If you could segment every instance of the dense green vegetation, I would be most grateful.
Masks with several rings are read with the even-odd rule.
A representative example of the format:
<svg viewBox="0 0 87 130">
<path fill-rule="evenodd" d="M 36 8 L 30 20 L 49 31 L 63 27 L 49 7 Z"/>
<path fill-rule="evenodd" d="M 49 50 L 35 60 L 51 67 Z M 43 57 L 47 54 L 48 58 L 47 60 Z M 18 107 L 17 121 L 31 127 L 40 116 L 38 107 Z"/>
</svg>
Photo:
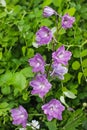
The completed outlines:
<svg viewBox="0 0 87 130">
<path fill-rule="evenodd" d="M 0 5 L 0 130 L 15 130 L 19 127 L 12 124 L 12 119 L 10 113 L 10 109 L 17 107 L 20 105 L 24 106 L 28 112 L 29 116 L 28 120 L 29 122 L 33 119 L 39 120 L 40 124 L 40 130 L 87 130 L 87 1 L 85 0 L 6 0 L 6 5 L 1 2 Z M 54 33 L 58 42 L 56 49 L 63 44 L 66 48 L 66 49 L 72 52 L 72 57 L 68 65 L 69 72 L 65 75 L 65 79 L 61 81 L 58 79 L 54 79 L 50 80 L 52 84 L 53 88 L 46 96 L 46 102 L 53 97 L 60 100 L 60 97 L 64 98 L 65 102 L 61 98 L 62 103 L 66 106 L 66 109 L 63 114 L 63 120 L 59 121 L 55 119 L 49 122 L 41 109 L 41 107 L 43 104 L 42 100 L 37 96 L 31 96 L 31 89 L 32 89 L 29 85 L 29 83 L 32 79 L 34 77 L 34 73 L 32 72 L 32 68 L 29 66 L 28 59 L 34 56 L 37 52 L 41 54 L 48 63 L 50 62 L 51 58 L 52 48 L 51 44 L 42 46 L 36 49 L 33 45 L 35 41 L 35 35 L 38 29 L 42 26 L 46 26 L 50 28 L 50 29 L 54 28 L 58 23 L 58 28 L 60 25 L 60 20 L 56 24 L 54 16 L 48 18 L 43 18 L 42 14 L 44 6 L 50 6 L 60 14 L 63 15 L 67 13 L 70 15 L 75 17 L 75 22 L 72 28 L 66 30 L 62 28 L 58 33 Z M 67 105 L 75 110 L 70 112 L 67 108 Z M 67 92 L 64 96 L 64 92 Z"/>
</svg>

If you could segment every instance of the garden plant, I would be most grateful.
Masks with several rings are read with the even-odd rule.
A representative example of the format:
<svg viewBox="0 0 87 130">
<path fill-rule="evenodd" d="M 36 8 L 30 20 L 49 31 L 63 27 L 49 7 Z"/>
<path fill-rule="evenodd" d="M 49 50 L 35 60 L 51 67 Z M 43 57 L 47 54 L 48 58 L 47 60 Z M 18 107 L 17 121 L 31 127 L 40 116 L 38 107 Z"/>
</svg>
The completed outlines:
<svg viewBox="0 0 87 130">
<path fill-rule="evenodd" d="M 0 0 L 0 130 L 87 130 L 87 0 L 82 0 L 77 1 L 75 0 L 20 0 Z"/>
</svg>

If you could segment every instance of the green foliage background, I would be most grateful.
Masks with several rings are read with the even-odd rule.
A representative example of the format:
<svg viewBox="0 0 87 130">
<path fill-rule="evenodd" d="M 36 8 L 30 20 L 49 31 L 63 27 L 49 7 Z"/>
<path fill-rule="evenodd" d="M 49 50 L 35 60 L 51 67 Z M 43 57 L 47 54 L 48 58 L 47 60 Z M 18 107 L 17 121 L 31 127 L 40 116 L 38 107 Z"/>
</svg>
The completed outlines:
<svg viewBox="0 0 87 130">
<path fill-rule="evenodd" d="M 0 130 L 14 130 L 18 127 L 12 125 L 12 121 L 9 110 L 13 108 L 17 107 L 21 104 L 26 108 L 29 114 L 29 122 L 33 119 L 39 120 L 41 126 L 40 130 L 87 130 L 87 1 L 85 0 L 6 0 L 6 6 L 0 5 Z M 40 100 L 38 96 L 33 96 L 30 94 L 31 88 L 29 85 L 29 81 L 31 81 L 34 75 L 31 68 L 28 63 L 28 59 L 34 56 L 37 52 L 41 53 L 47 61 L 52 60 L 49 58 L 52 51 L 51 45 L 47 46 L 43 46 L 39 48 L 34 48 L 32 45 L 35 40 L 35 34 L 38 29 L 42 26 L 47 26 L 50 28 L 56 27 L 53 15 L 51 18 L 43 18 L 42 13 L 44 6 L 49 6 L 56 10 L 59 14 L 63 15 L 66 13 L 68 13 L 76 18 L 75 24 L 74 24 L 73 28 L 67 30 L 61 29 L 57 37 L 58 43 L 57 49 L 60 45 L 64 44 L 66 48 L 72 52 L 72 58 L 69 64 L 69 72 L 65 75 L 65 79 L 61 82 L 57 79 L 53 80 L 52 83 L 53 87 L 52 91 L 48 93 L 46 97 L 46 101 L 53 97 L 58 99 L 62 96 L 64 96 L 62 101 L 67 107 L 67 105 L 73 108 L 75 110 L 72 112 L 67 110 L 63 114 L 63 119 L 61 122 L 56 120 L 49 122 L 47 121 L 45 116 L 41 110 L 42 101 Z"/>
</svg>

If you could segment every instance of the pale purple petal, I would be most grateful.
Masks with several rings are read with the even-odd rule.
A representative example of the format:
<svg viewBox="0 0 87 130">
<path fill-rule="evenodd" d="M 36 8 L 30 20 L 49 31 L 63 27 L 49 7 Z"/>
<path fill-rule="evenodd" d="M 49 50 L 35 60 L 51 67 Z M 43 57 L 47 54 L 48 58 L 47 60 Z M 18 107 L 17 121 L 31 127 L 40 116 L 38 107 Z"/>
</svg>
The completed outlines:
<svg viewBox="0 0 87 130">
<path fill-rule="evenodd" d="M 13 122 L 11 122 L 15 125 L 20 125 L 21 123 L 22 127 L 26 127 L 26 126 L 28 115 L 27 111 L 21 106 L 18 107 L 20 108 L 15 108 L 10 110 L 12 118 L 13 118 Z"/>
<path fill-rule="evenodd" d="M 61 47 L 57 49 L 58 50 L 52 53 L 52 57 L 54 64 L 60 64 L 67 65 L 69 60 L 71 59 L 72 53 L 70 51 L 66 51 L 64 46 L 61 46 Z"/>
<path fill-rule="evenodd" d="M 36 36 L 36 41 L 38 45 L 49 44 L 47 43 L 51 42 L 53 36 L 52 32 L 48 27 L 44 26 L 43 26 L 37 31 Z"/>
<path fill-rule="evenodd" d="M 31 94 L 38 94 L 40 98 L 43 98 L 46 94 L 47 93 L 48 93 L 51 88 L 51 85 L 46 78 L 45 75 L 37 75 L 35 79 L 30 82 L 30 86 L 34 87 L 33 88 L 33 91 L 32 89 Z"/>
<path fill-rule="evenodd" d="M 62 18 L 62 27 L 66 29 L 69 28 L 71 28 L 73 24 L 75 21 L 75 17 L 72 17 L 67 14 L 65 14 Z"/>
<path fill-rule="evenodd" d="M 65 109 L 65 108 L 61 103 L 59 100 L 53 99 L 51 101 L 47 103 L 42 106 L 42 110 L 45 112 L 43 113 L 47 115 L 47 119 L 50 121 L 54 118 L 59 119 L 57 120 L 62 120 L 62 113 Z"/>
<path fill-rule="evenodd" d="M 34 56 L 34 57 L 28 60 L 28 61 L 31 67 L 32 65 L 33 69 L 33 72 L 39 72 L 44 73 L 45 69 L 44 70 L 45 62 L 42 56 L 38 53 Z"/>
</svg>

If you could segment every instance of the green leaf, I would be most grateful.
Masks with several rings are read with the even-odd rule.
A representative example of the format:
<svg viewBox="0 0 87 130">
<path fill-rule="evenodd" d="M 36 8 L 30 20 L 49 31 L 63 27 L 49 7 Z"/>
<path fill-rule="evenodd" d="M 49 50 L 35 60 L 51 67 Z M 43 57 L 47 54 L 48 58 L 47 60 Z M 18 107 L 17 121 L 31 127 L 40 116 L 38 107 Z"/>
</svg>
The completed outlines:
<svg viewBox="0 0 87 130">
<path fill-rule="evenodd" d="M 74 61 L 72 65 L 73 70 L 78 70 L 80 67 L 80 63 L 78 61 Z"/>
<path fill-rule="evenodd" d="M 73 99 L 77 98 L 76 97 L 74 94 L 73 92 L 72 94 L 72 92 L 68 90 L 69 91 L 65 91 L 63 92 L 66 97 Z"/>
<path fill-rule="evenodd" d="M 58 7 L 60 7 L 63 1 L 64 0 L 53 0 L 53 4 Z"/>
<path fill-rule="evenodd" d="M 21 72 L 24 76 L 28 78 L 29 77 L 34 77 L 34 73 L 32 72 L 32 68 L 31 67 L 27 67 L 23 69 L 22 68 Z"/>
<path fill-rule="evenodd" d="M 71 17 L 72 16 L 75 14 L 76 9 L 73 7 L 64 11 L 66 12 L 64 13 L 68 13 Z"/>
<path fill-rule="evenodd" d="M 27 49 L 27 54 L 28 58 L 30 58 L 34 56 L 34 49 L 30 48 Z"/>
<path fill-rule="evenodd" d="M 67 107 L 69 106 L 66 104 L 64 96 L 60 96 L 60 101 Z"/>
<path fill-rule="evenodd" d="M 81 53 L 81 57 L 83 57 L 87 56 L 87 49 L 83 50 Z"/>
<path fill-rule="evenodd" d="M 13 85 L 17 90 L 21 92 L 24 88 L 25 89 L 27 84 L 25 76 L 20 72 L 16 72 L 13 76 Z"/>
<path fill-rule="evenodd" d="M 48 125 L 49 130 L 57 130 L 56 121 L 57 120 L 53 120 L 49 122 L 46 122 L 47 127 Z"/>
<path fill-rule="evenodd" d="M 84 69 L 83 70 L 84 76 L 87 76 L 87 68 L 86 68 Z"/>
<path fill-rule="evenodd" d="M 3 86 L 1 89 L 2 94 L 6 95 L 10 94 L 10 86 Z"/>
<path fill-rule="evenodd" d="M 77 130 L 77 128 L 80 124 L 81 126 L 81 124 L 85 118 L 85 117 L 82 110 L 78 109 L 77 111 L 74 111 L 68 120 L 63 128 L 63 130 Z"/>
<path fill-rule="evenodd" d="M 87 67 L 87 59 L 84 59 L 82 62 L 82 67 Z"/>
<path fill-rule="evenodd" d="M 43 3 L 43 7 L 51 4 L 52 2 L 52 0 L 45 0 Z"/>
<path fill-rule="evenodd" d="M 83 74 L 84 73 L 80 72 L 78 74 L 78 83 L 80 84 L 81 83 L 81 79 Z"/>
<path fill-rule="evenodd" d="M 6 108 L 9 104 L 6 102 L 2 102 L 4 103 L 0 103 L 0 110 L 2 108 Z"/>
<path fill-rule="evenodd" d="M 8 71 L 4 74 L 2 76 L 1 74 L 0 81 L 0 86 L 6 85 L 10 85 L 12 82 L 12 74 L 13 76 L 12 72 Z"/>
</svg>

